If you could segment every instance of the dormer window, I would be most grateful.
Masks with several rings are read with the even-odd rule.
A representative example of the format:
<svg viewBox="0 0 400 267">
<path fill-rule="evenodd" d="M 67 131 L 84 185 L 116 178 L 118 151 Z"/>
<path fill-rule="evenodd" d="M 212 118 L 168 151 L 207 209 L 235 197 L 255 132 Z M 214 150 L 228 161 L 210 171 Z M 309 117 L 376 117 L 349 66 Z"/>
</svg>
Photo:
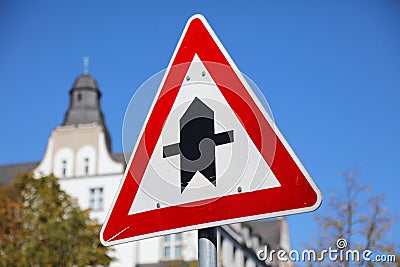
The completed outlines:
<svg viewBox="0 0 400 267">
<path fill-rule="evenodd" d="M 67 162 L 68 161 L 64 160 L 62 162 L 62 167 L 61 174 L 62 172 L 62 177 L 66 177 L 67 169 Z"/>
<path fill-rule="evenodd" d="M 61 178 L 72 177 L 74 174 L 73 168 L 74 164 L 74 159 L 73 150 L 67 147 L 63 147 L 58 149 L 57 150 L 54 155 L 54 163 L 52 167 L 52 171 L 56 177 Z"/>
<path fill-rule="evenodd" d="M 85 175 L 89 175 L 89 158 L 85 158 L 84 161 L 84 173 Z"/>
</svg>

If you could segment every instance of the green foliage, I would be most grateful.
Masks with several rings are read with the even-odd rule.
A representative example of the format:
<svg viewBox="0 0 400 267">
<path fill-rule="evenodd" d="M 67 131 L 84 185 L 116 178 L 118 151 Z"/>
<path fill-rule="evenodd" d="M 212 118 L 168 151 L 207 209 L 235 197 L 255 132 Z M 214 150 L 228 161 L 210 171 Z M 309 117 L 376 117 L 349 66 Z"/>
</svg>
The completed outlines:
<svg viewBox="0 0 400 267">
<path fill-rule="evenodd" d="M 89 218 L 88 211 L 82 211 L 74 200 L 61 189 L 57 179 L 53 176 L 49 176 L 38 179 L 33 178 L 31 174 L 26 174 L 17 178 L 14 183 L 14 187 L 3 187 L 0 191 L 0 259 L 0 266 L 95 266 L 100 265 L 107 266 L 112 259 L 106 255 L 108 249 L 102 246 L 99 240 L 100 226 L 94 221 Z"/>
</svg>

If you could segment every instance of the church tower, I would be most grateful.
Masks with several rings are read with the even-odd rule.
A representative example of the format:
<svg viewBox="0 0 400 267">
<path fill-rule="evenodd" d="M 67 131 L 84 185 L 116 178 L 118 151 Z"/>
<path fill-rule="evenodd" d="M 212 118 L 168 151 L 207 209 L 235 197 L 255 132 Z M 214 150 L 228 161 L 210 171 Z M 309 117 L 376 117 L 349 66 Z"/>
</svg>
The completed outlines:
<svg viewBox="0 0 400 267">
<path fill-rule="evenodd" d="M 60 187 L 78 201 L 79 206 L 83 209 L 90 209 L 90 217 L 97 219 L 100 224 L 104 221 L 109 208 L 118 189 L 125 167 L 125 163 L 122 154 L 112 154 L 111 147 L 111 140 L 100 105 L 101 95 L 97 81 L 86 71 L 76 78 L 69 92 L 69 105 L 62 124 L 54 129 L 49 137 L 46 150 L 42 160 L 33 171 L 36 178 L 53 174 L 59 179 Z M 124 244 L 115 247 L 111 255 L 117 259 L 110 266 L 136 266 L 136 244 Z"/>
<path fill-rule="evenodd" d="M 96 123 L 102 126 L 106 137 L 107 148 L 111 151 L 111 141 L 109 133 L 105 123 L 103 114 L 100 108 L 100 103 L 101 93 L 98 87 L 97 83 L 91 75 L 84 73 L 76 79 L 70 92 L 70 103 L 68 111 L 67 111 L 62 125 L 74 125 L 92 123 Z"/>
<path fill-rule="evenodd" d="M 54 129 L 49 139 L 45 154 L 39 166 L 34 171 L 34 175 L 39 176 L 48 175 L 52 173 L 59 178 L 67 178 L 88 177 L 109 174 L 123 173 L 124 169 L 124 164 L 113 159 L 111 155 L 111 140 L 100 105 L 101 94 L 96 81 L 91 75 L 86 72 L 76 78 L 69 93 L 70 97 L 69 107 L 66 113 L 62 124 Z"/>
</svg>

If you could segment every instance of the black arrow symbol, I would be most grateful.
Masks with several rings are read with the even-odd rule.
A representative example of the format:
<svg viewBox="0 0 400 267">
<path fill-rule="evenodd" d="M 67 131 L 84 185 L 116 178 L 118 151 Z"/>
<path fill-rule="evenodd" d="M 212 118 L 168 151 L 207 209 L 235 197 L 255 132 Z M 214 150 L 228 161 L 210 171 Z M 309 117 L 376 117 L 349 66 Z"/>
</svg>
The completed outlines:
<svg viewBox="0 0 400 267">
<path fill-rule="evenodd" d="M 192 102 L 183 115 L 180 120 L 180 143 L 169 145 L 163 147 L 163 158 L 176 155 L 180 155 L 181 180 L 181 194 L 198 170 L 203 175 L 216 187 L 216 174 L 215 151 L 216 146 L 234 142 L 233 130 L 216 134 L 214 132 L 214 111 L 196 97 Z"/>
</svg>

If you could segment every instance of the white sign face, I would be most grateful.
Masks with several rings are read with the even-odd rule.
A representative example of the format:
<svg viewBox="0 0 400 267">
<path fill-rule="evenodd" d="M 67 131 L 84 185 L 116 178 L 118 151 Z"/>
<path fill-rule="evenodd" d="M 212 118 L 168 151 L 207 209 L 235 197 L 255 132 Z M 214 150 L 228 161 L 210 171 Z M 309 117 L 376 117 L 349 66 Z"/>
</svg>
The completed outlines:
<svg viewBox="0 0 400 267">
<path fill-rule="evenodd" d="M 130 210 L 130 214 L 138 213 L 165 207 L 181 205 L 195 205 L 201 200 L 212 201 L 224 196 L 276 187 L 280 186 L 279 182 L 258 150 L 235 114 L 220 91 L 210 75 L 206 73 L 206 69 L 196 53 L 190 66 L 162 131 L 148 165 Z M 216 134 L 233 130 L 234 141 L 228 144 L 217 146 L 215 150 L 216 180 L 217 187 L 213 185 L 204 175 L 197 171 L 182 193 L 180 174 L 181 170 L 180 155 L 163 158 L 163 147 L 169 144 L 179 143 L 180 129 L 179 121 L 196 97 L 214 112 L 214 124 Z M 203 155 L 207 155 L 206 151 Z"/>
</svg>

